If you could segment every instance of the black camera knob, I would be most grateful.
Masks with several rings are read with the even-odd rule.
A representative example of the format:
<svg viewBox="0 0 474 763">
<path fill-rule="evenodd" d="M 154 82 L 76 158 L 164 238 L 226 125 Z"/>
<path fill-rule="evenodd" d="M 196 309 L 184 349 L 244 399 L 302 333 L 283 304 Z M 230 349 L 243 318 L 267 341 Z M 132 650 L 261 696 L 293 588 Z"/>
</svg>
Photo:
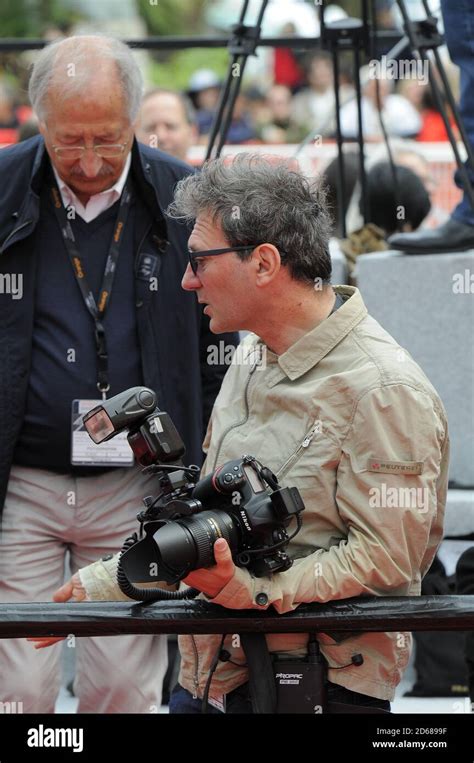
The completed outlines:
<svg viewBox="0 0 474 763">
<path fill-rule="evenodd" d="M 140 405 L 141 405 L 145 408 L 149 408 L 154 407 L 155 403 L 155 396 L 153 392 L 146 389 L 139 392 L 137 396 L 138 401 Z"/>
<path fill-rule="evenodd" d="M 234 482 L 234 475 L 231 474 L 231 473 L 227 473 L 223 475 L 223 482 L 227 484 L 232 484 L 230 483 Z"/>
</svg>

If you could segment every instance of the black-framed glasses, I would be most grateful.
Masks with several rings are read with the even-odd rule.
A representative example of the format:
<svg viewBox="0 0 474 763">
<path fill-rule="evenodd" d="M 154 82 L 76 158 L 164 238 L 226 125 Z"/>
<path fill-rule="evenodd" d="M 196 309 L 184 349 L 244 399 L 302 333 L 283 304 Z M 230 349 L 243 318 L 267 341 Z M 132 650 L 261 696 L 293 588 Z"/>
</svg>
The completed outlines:
<svg viewBox="0 0 474 763">
<path fill-rule="evenodd" d="M 209 250 L 197 251 L 188 250 L 189 262 L 194 275 L 197 275 L 198 271 L 198 259 L 203 257 L 212 256 L 216 256 L 227 253 L 241 251 L 252 251 L 258 244 L 253 245 L 228 247 Z"/>
<path fill-rule="evenodd" d="M 81 159 L 87 149 L 85 146 L 63 146 L 53 145 L 52 147 L 58 159 L 69 160 L 76 160 Z M 122 155 L 127 145 L 127 142 L 122 144 L 114 144 L 94 145 L 90 147 L 95 153 L 97 155 L 102 158 L 115 158 Z"/>
</svg>

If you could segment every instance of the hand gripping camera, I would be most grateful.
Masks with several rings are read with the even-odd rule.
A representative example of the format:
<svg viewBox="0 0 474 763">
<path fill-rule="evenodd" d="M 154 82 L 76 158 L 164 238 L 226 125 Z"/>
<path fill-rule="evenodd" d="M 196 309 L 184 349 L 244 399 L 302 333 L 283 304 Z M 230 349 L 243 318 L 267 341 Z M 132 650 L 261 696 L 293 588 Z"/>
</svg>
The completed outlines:
<svg viewBox="0 0 474 763">
<path fill-rule="evenodd" d="M 181 459 L 185 452 L 183 443 L 169 415 L 156 407 L 156 393 L 145 387 L 133 387 L 98 405 L 83 417 L 84 426 L 96 444 L 106 441 L 125 429 L 129 432 L 127 439 L 139 463 L 156 476 L 159 484 L 159 494 L 143 498 L 145 509 L 138 514 L 141 531 L 125 541 L 119 565 L 118 582 L 125 595 L 141 601 L 162 598 L 191 598 L 197 594 L 193 588 L 180 593 L 149 586 L 160 581 L 175 585 L 193 570 L 212 566 L 215 562 L 213 551 L 214 542 L 222 536 L 228 542 L 235 564 L 247 568 L 256 578 L 290 568 L 293 560 L 284 552 L 289 542 L 301 528 L 301 515 L 304 505 L 298 490 L 294 487 L 281 488 L 274 474 L 250 455 L 228 462 L 200 480 L 198 466 L 184 466 Z M 286 529 L 294 517 L 296 528 L 290 537 Z M 148 585 L 141 589 L 134 584 Z"/>
</svg>

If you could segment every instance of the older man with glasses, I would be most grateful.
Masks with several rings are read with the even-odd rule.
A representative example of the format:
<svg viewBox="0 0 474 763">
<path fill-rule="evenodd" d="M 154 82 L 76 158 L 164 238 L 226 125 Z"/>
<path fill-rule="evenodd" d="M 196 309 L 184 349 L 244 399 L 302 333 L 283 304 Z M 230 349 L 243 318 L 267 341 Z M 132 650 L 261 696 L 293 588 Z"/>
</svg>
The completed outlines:
<svg viewBox="0 0 474 763">
<path fill-rule="evenodd" d="M 15 292 L 0 294 L 0 509 L 4 507 L 0 544 L 0 602 L 49 600 L 63 580 L 65 552 L 69 548 L 72 570 L 117 551 L 134 526 L 142 497 L 152 490 L 149 481 L 133 463 L 127 442 L 105 451 L 90 449 L 80 428 L 81 414 L 97 400 L 142 383 L 156 390 L 160 406 L 171 414 L 185 442 L 188 462 L 201 463 L 203 433 L 225 370 L 221 365 L 208 363 L 209 347 L 217 342 L 195 297 L 182 291 L 180 283 L 187 264 L 188 228 L 164 217 L 176 183 L 192 171 L 186 164 L 133 140 L 142 91 L 141 74 L 127 46 L 109 37 L 87 36 L 70 38 L 46 47 L 37 58 L 30 80 L 30 99 L 38 117 L 41 135 L 0 152 L 0 269 L 6 284 L 16 284 Z M 167 662 L 166 637 L 144 635 L 77 640 L 75 692 L 79 699 L 79 712 L 152 712 L 160 706 L 162 682 Z M 22 700 L 24 712 L 53 712 L 59 685 L 59 649 L 35 652 L 31 644 L 18 640 L 0 640 L 0 701 Z M 77 592 L 67 584 L 55 600 L 77 599 Z M 230 332 L 222 340 L 235 345 L 237 336 Z"/>
</svg>

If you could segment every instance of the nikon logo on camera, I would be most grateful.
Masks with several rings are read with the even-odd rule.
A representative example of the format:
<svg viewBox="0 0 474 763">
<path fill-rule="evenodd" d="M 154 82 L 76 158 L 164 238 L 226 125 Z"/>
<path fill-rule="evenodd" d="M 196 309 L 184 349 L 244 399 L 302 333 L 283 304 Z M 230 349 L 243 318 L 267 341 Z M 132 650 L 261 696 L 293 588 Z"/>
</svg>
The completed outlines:
<svg viewBox="0 0 474 763">
<path fill-rule="evenodd" d="M 249 523 L 247 515 L 245 512 L 246 511 L 241 510 L 240 513 L 242 520 L 248 532 L 251 532 L 251 527 Z"/>
</svg>

